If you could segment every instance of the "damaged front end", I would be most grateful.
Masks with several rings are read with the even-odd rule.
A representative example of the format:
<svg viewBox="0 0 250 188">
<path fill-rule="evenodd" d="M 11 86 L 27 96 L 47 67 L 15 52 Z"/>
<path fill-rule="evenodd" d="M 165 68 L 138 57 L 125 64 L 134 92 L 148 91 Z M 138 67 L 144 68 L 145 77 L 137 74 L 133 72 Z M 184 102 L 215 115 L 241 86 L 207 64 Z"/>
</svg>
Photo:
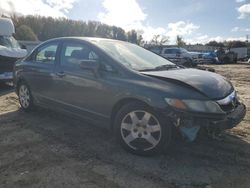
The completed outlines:
<svg viewBox="0 0 250 188">
<path fill-rule="evenodd" d="M 236 96 L 236 92 L 234 91 L 229 95 L 222 100 L 214 101 L 201 101 L 189 100 L 167 99 L 164 100 L 174 109 L 171 113 L 167 115 L 172 121 L 175 127 L 179 130 L 181 134 L 187 141 L 191 142 L 196 139 L 197 135 L 200 131 L 204 131 L 210 135 L 218 135 L 223 130 L 232 128 L 239 124 L 245 116 L 246 112 L 246 108 L 244 104 L 240 102 Z"/>
</svg>

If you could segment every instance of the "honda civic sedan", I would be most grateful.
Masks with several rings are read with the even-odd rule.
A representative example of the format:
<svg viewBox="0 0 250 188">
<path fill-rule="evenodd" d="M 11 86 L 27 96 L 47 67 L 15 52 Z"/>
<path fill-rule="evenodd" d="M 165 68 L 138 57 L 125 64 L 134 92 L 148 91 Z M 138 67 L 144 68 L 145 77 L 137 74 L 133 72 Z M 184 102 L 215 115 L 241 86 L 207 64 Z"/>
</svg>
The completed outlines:
<svg viewBox="0 0 250 188">
<path fill-rule="evenodd" d="M 131 43 L 109 39 L 93 38 L 68 37 L 54 39 L 44 42 L 33 50 L 31 54 L 24 59 L 17 62 L 14 69 L 14 83 L 21 107 L 24 111 L 30 111 L 37 105 L 75 115 L 91 121 L 98 125 L 107 127 L 112 130 L 122 147 L 133 153 L 141 155 L 149 155 L 163 151 L 170 145 L 173 131 L 178 130 L 184 138 L 192 142 L 201 130 L 217 133 L 235 126 L 244 118 L 246 111 L 245 105 L 240 102 L 233 86 L 226 78 L 211 72 L 180 67 L 161 57 L 143 48 Z"/>
</svg>

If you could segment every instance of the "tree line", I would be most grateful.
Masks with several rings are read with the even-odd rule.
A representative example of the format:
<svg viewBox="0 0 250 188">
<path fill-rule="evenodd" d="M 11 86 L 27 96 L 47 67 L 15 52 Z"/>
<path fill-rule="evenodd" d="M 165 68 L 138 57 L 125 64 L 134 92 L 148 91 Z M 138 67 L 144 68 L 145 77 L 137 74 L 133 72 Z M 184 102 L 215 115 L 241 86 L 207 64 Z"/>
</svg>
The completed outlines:
<svg viewBox="0 0 250 188">
<path fill-rule="evenodd" d="M 76 36 L 93 37 L 97 37 L 115 39 L 124 41 L 128 41 L 134 43 L 139 44 L 143 42 L 142 36 L 138 34 L 134 29 L 128 32 L 121 28 L 116 26 L 112 26 L 96 21 L 77 21 L 64 18 L 57 18 L 37 16 L 14 16 L 11 18 L 15 26 L 16 30 L 15 36 L 17 40 L 33 40 L 31 41 L 37 40 L 44 41 L 52 38 L 59 37 Z"/>
<path fill-rule="evenodd" d="M 209 46 L 226 48 L 230 49 L 231 48 L 244 47 L 248 47 L 249 45 L 249 43 L 247 42 L 236 40 L 230 41 L 218 42 L 214 40 L 212 41 L 207 42 L 209 43 L 203 44 L 198 43 L 195 45 L 204 46 Z M 165 36 L 157 35 L 155 35 L 150 42 L 146 43 L 146 46 L 150 48 L 155 47 L 161 47 L 168 43 L 169 42 L 169 38 Z M 182 36 L 178 35 L 176 37 L 176 41 L 175 45 L 178 47 L 186 47 L 184 46 L 189 45 L 191 44 L 187 44 Z"/>
<path fill-rule="evenodd" d="M 53 38 L 60 37 L 74 36 L 95 37 L 107 38 L 125 41 L 141 45 L 151 46 L 161 46 L 166 44 L 169 42 L 169 38 L 167 36 L 159 35 L 154 35 L 150 41 L 146 42 L 143 39 L 142 35 L 138 34 L 135 30 L 132 30 L 127 32 L 123 29 L 119 27 L 115 26 L 111 26 L 97 21 L 80 21 L 72 20 L 65 18 L 57 18 L 37 16 L 17 16 L 13 15 L 12 20 L 16 29 L 15 38 L 18 40 L 29 40 L 34 41 L 38 40 L 43 41 Z M 204 45 L 208 46 L 221 47 L 233 48 L 231 47 L 244 47 L 248 45 L 245 42 L 239 41 L 225 41 L 223 42 L 211 41 Z M 177 35 L 176 40 L 176 44 L 179 48 L 187 45 L 182 36 Z M 202 43 L 198 45 L 203 45 Z"/>
<path fill-rule="evenodd" d="M 220 47 L 224 47 L 225 49 L 225 47 L 230 49 L 231 48 L 243 47 L 247 47 L 248 46 L 247 42 L 236 40 L 234 41 L 225 41 L 223 42 L 211 41 L 206 44 L 208 46 Z"/>
</svg>

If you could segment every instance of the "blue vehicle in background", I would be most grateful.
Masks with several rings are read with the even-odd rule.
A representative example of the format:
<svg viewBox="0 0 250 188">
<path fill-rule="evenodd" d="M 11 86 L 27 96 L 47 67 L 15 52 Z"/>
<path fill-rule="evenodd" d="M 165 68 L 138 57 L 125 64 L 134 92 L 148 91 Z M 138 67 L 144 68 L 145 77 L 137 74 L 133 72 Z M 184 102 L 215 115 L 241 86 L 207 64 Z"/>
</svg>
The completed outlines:
<svg viewBox="0 0 250 188">
<path fill-rule="evenodd" d="M 218 58 L 217 53 L 213 52 L 205 52 L 207 53 L 203 53 L 202 58 L 208 63 L 220 63 L 219 59 Z"/>
<path fill-rule="evenodd" d="M 203 54 L 203 59 L 205 63 L 223 64 L 236 63 L 237 63 L 237 53 L 233 52 L 234 51 L 226 50 L 226 52 L 223 48 L 219 48 L 213 52 L 208 52 Z"/>
</svg>

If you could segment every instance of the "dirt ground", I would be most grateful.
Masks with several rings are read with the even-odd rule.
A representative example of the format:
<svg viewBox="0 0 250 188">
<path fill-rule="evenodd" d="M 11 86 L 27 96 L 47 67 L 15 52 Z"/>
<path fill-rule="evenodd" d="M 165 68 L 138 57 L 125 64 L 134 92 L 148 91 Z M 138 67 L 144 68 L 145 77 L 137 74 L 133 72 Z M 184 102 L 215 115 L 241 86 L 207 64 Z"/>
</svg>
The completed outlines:
<svg viewBox="0 0 250 188">
<path fill-rule="evenodd" d="M 76 187 L 93 188 L 104 187 L 111 188 L 126 187 L 135 188 L 179 187 L 184 188 L 189 187 L 220 188 L 241 187 L 250 188 L 250 64 L 238 64 L 236 65 L 214 65 L 215 70 L 232 81 L 236 88 L 240 97 L 248 107 L 247 115 L 242 123 L 232 130 L 225 132 L 223 141 L 205 139 L 190 143 L 179 141 L 174 142 L 168 153 L 152 157 L 140 157 L 125 152 L 114 140 L 110 132 L 90 123 L 40 108 L 31 113 L 26 113 L 20 110 L 17 98 L 11 87 L 0 85 L 0 188 L 9 188 L 21 187 L 28 188 L 46 187 L 51 188 L 63 188 Z"/>
</svg>

